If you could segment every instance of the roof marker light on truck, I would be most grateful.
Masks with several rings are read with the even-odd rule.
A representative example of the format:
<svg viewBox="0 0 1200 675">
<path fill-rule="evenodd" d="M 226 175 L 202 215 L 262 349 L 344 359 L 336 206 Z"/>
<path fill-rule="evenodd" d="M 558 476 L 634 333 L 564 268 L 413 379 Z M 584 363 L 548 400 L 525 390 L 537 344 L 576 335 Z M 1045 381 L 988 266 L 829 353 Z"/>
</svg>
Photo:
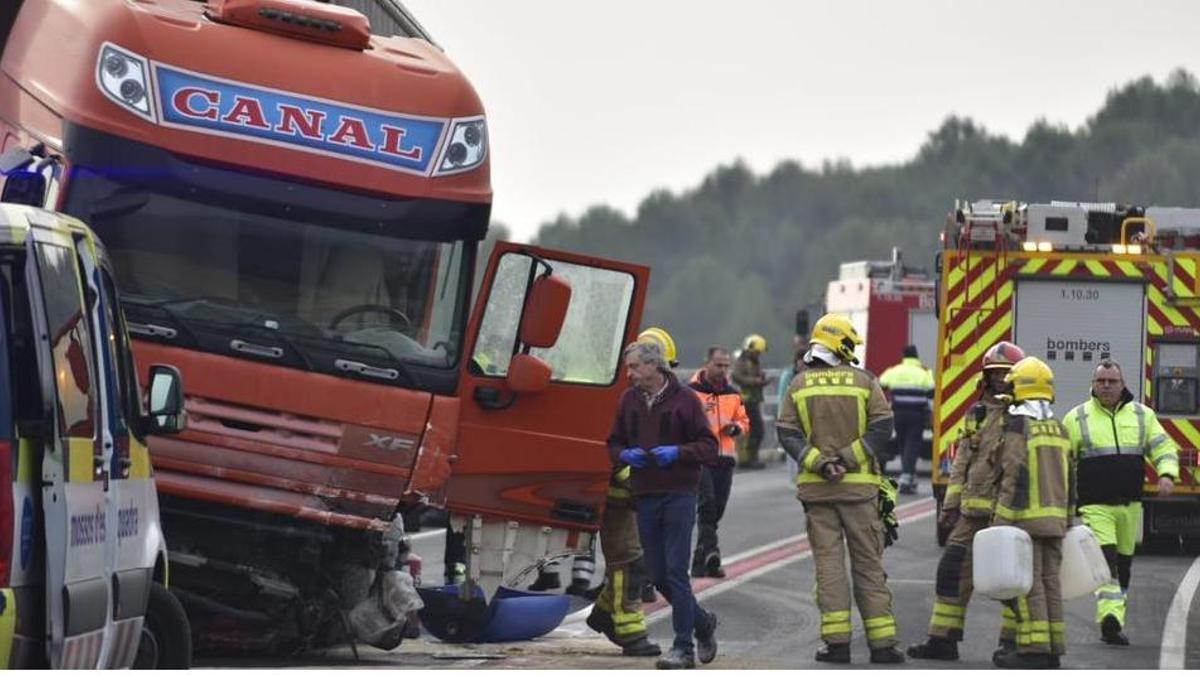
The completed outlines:
<svg viewBox="0 0 1200 675">
<path fill-rule="evenodd" d="M 1036 252 L 1038 247 L 1036 242 L 1025 241 L 1022 245 L 1023 250 L 1027 252 Z"/>
<path fill-rule="evenodd" d="M 97 85 L 109 99 L 151 122 L 157 122 L 152 99 L 149 95 L 149 67 L 145 58 L 106 42 L 101 48 L 97 64 Z"/>
<path fill-rule="evenodd" d="M 1037 243 L 1037 250 L 1040 252 L 1049 252 L 1053 251 L 1053 246 L 1052 242 L 1046 241 L 1042 241 Z"/>
<path fill-rule="evenodd" d="M 486 121 L 482 116 L 454 121 L 450 135 L 434 175 L 445 175 L 457 173 L 471 169 L 482 163 L 487 154 Z"/>
</svg>

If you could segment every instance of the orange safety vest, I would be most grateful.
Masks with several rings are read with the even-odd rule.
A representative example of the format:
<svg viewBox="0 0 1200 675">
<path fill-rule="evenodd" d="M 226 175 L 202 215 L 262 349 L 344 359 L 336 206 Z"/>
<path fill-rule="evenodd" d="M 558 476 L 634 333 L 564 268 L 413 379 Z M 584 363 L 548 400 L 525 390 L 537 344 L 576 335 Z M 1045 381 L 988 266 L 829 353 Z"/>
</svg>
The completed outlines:
<svg viewBox="0 0 1200 675">
<path fill-rule="evenodd" d="M 724 431 L 725 427 L 732 423 L 739 427 L 741 435 L 747 434 L 749 427 L 749 418 L 742 401 L 741 394 L 727 382 L 723 387 L 717 388 L 703 377 L 703 369 L 696 372 L 688 382 L 689 386 L 699 398 L 710 425 L 710 428 L 718 440 L 720 456 L 733 458 L 736 462 L 736 445 L 735 438 Z"/>
</svg>

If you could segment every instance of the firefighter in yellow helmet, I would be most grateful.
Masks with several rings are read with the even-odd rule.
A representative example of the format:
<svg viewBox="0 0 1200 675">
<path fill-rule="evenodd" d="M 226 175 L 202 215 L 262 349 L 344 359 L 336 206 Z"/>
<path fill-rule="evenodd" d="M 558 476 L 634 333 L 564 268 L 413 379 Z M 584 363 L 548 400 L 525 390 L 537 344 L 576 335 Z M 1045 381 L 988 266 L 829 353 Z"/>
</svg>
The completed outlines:
<svg viewBox="0 0 1200 675">
<path fill-rule="evenodd" d="M 783 449 L 800 464 L 796 494 L 805 507 L 808 535 L 816 567 L 817 601 L 821 614 L 821 636 L 826 645 L 815 654 L 819 662 L 850 663 L 851 617 L 850 590 L 843 558 L 848 547 L 854 582 L 854 597 L 866 630 L 871 663 L 902 663 L 905 657 L 897 648 L 897 627 L 882 562 L 886 528 L 877 503 L 882 479 L 877 453 L 890 438 L 893 424 L 892 411 L 875 376 L 850 364 L 857 363 L 855 348 L 863 342 L 849 320 L 840 314 L 826 314 L 814 324 L 809 347 L 780 407 L 776 429 Z"/>
<path fill-rule="evenodd" d="M 731 378 L 740 390 L 743 403 L 750 422 L 750 428 L 746 439 L 745 452 L 746 461 L 740 466 L 745 469 L 762 469 L 766 466 L 759 458 L 759 450 L 763 436 L 763 420 L 762 407 L 764 399 L 763 388 L 774 379 L 766 375 L 760 361 L 761 354 L 767 351 L 767 341 L 762 335 L 752 334 L 746 337 L 743 343 L 743 348 L 737 357 Z"/>
<path fill-rule="evenodd" d="M 1005 379 L 1012 388 L 1013 403 L 1004 413 L 1004 436 L 999 458 L 999 485 L 991 525 L 1013 525 L 1026 531 L 1033 540 L 1033 581 L 1029 594 L 1004 602 L 1017 616 L 1018 629 L 1016 650 L 1001 648 L 993 654 L 993 663 L 1001 668 L 1040 669 L 1058 668 L 1060 657 L 1066 650 L 1060 571 L 1063 539 L 1069 523 L 1070 497 L 1071 443 L 1063 426 L 1053 415 L 1054 383 L 1052 370 L 1037 357 L 1026 357 L 1013 365 Z"/>
<path fill-rule="evenodd" d="M 994 508 L 996 485 L 993 473 L 1003 441 L 1003 417 L 1011 399 L 1004 379 L 1014 364 L 1025 357 L 1024 351 L 1011 342 L 1001 341 L 989 348 L 983 355 L 980 398 L 967 413 L 963 433 L 956 442 L 957 449 L 948 485 L 938 518 L 939 539 L 945 533 L 945 547 L 939 561 L 935 577 L 935 599 L 926 642 L 910 646 L 906 653 L 913 658 L 951 661 L 959 659 L 957 644 L 962 640 L 967 605 L 973 592 L 972 547 L 975 534 L 988 526 Z M 1016 615 L 1005 606 L 999 646 L 1015 648 L 1017 633 Z"/>
<path fill-rule="evenodd" d="M 1130 644 L 1123 628 L 1137 530 L 1143 519 L 1142 504 L 1145 463 L 1151 464 L 1158 476 L 1157 486 L 1160 498 L 1170 495 L 1180 472 L 1178 447 L 1163 428 L 1152 409 L 1135 401 L 1126 387 L 1120 365 L 1105 359 L 1099 363 L 1093 374 L 1091 397 L 1067 413 L 1063 422 L 1069 433 L 1077 463 L 1077 490 L 1080 514 L 1084 522 L 1096 535 L 1110 567 L 1111 579 L 1097 590 L 1096 620 L 1100 627 L 1102 642 L 1122 646 Z"/>
</svg>

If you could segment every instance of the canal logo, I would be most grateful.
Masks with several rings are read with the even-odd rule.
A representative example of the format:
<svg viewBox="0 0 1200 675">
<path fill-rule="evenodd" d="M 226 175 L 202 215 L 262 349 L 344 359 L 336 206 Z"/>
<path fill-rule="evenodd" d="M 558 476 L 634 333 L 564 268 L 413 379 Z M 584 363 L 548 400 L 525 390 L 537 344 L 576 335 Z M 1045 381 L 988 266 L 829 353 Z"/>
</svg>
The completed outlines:
<svg viewBox="0 0 1200 675">
<path fill-rule="evenodd" d="M 218 135 L 239 137 L 257 142 L 380 165 L 400 171 L 428 175 L 449 120 L 400 114 L 349 105 L 197 74 L 156 63 L 154 67 L 163 126 Z"/>
</svg>

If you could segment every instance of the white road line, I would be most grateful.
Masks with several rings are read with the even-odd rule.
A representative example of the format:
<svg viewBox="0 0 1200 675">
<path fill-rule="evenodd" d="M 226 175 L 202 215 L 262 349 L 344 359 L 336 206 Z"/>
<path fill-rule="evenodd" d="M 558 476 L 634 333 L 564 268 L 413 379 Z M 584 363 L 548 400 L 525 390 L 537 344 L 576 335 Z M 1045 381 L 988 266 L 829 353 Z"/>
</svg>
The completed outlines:
<svg viewBox="0 0 1200 675">
<path fill-rule="evenodd" d="M 811 549 L 786 557 L 745 573 L 730 581 L 718 583 L 696 594 L 696 600 L 703 600 L 736 588 L 750 581 L 798 561 L 811 557 L 812 553 Z M 729 564 L 756 555 L 766 550 L 777 548 L 782 545 L 787 545 L 807 539 L 807 535 L 798 535 L 780 540 L 737 555 L 722 563 Z M 645 617 L 648 625 L 671 615 L 671 607 L 667 605 Z M 936 513 L 936 508 L 918 514 L 904 517 L 899 520 L 900 525 L 930 517 Z"/>
<path fill-rule="evenodd" d="M 1197 556 L 1179 586 L 1168 611 L 1163 631 L 1160 654 L 1159 669 L 1181 670 L 1185 668 L 1187 628 L 1190 607 L 1200 581 L 1200 557 Z"/>
</svg>

